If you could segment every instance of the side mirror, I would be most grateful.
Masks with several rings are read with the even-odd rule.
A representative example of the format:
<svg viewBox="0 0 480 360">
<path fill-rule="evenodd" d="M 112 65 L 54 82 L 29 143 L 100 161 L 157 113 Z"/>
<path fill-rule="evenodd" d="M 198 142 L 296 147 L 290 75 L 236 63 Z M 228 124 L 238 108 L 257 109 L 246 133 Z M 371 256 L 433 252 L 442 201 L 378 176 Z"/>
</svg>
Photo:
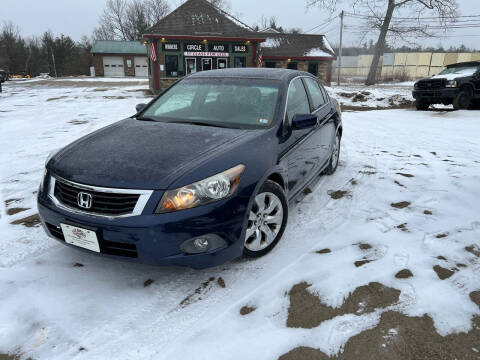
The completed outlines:
<svg viewBox="0 0 480 360">
<path fill-rule="evenodd" d="M 292 120 L 292 128 L 293 130 L 297 130 L 311 128 L 317 125 L 317 117 L 316 115 L 308 114 L 295 114 Z"/>
<path fill-rule="evenodd" d="M 142 104 L 138 104 L 136 105 L 136 109 L 137 113 L 142 111 L 147 105 L 148 104 L 140 103 Z"/>
</svg>

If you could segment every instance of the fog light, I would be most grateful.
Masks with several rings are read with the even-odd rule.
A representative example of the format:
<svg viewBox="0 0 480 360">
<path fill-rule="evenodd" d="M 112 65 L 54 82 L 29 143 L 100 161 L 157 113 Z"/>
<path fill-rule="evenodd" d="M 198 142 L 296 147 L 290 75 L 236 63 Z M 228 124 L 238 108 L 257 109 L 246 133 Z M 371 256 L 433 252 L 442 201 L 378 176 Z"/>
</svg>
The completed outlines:
<svg viewBox="0 0 480 360">
<path fill-rule="evenodd" d="M 190 239 L 182 243 L 180 247 L 181 251 L 187 254 L 197 254 L 215 250 L 222 247 L 226 245 L 226 241 L 217 235 L 213 234 L 208 234 L 203 236 L 195 238 Z"/>
</svg>

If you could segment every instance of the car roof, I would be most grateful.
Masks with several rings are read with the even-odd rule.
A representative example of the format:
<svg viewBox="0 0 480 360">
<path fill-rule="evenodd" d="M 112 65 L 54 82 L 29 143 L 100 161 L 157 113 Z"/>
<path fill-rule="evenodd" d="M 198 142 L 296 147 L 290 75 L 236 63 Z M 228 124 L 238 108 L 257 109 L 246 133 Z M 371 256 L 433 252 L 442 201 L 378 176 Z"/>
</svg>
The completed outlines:
<svg viewBox="0 0 480 360">
<path fill-rule="evenodd" d="M 447 65 L 447 68 L 451 67 L 466 66 L 480 66 L 480 61 L 471 61 L 467 62 L 463 62 Z"/>
<path fill-rule="evenodd" d="M 246 78 L 267 79 L 280 80 L 285 81 L 297 76 L 307 76 L 314 77 L 309 73 L 296 70 L 286 69 L 264 68 L 230 68 L 226 69 L 203 71 L 190 75 L 189 78 L 217 78 L 221 77 L 236 78 Z"/>
</svg>

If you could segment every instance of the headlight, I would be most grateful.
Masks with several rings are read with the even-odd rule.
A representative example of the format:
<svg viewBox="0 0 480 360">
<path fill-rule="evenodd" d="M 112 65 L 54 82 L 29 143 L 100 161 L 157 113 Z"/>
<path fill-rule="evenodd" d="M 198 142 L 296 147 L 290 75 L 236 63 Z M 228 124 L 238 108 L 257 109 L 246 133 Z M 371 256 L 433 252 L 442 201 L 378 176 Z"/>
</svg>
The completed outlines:
<svg viewBox="0 0 480 360">
<path fill-rule="evenodd" d="M 238 165 L 230 169 L 201 181 L 173 190 L 167 190 L 164 194 L 155 212 L 158 213 L 165 213 L 192 208 L 203 205 L 223 199 L 233 194 L 238 186 L 239 181 L 244 169 L 244 165 Z"/>
<path fill-rule="evenodd" d="M 448 80 L 446 83 L 446 87 L 452 88 L 456 88 L 457 86 L 457 84 L 455 80 Z"/>
<path fill-rule="evenodd" d="M 45 188 L 45 184 L 47 177 L 47 169 L 44 169 L 44 171 L 41 181 L 39 188 L 39 192 L 43 192 L 44 186 Z"/>
</svg>

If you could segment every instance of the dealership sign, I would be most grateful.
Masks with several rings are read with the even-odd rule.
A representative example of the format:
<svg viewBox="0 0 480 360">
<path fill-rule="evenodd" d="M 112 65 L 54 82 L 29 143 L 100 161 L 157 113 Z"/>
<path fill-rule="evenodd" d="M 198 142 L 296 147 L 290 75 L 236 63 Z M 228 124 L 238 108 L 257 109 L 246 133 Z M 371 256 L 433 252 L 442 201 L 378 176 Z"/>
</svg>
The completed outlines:
<svg viewBox="0 0 480 360">
<path fill-rule="evenodd" d="M 184 56 L 198 57 L 229 57 L 229 53 L 219 52 L 199 52 L 185 51 L 184 54 Z"/>
</svg>

